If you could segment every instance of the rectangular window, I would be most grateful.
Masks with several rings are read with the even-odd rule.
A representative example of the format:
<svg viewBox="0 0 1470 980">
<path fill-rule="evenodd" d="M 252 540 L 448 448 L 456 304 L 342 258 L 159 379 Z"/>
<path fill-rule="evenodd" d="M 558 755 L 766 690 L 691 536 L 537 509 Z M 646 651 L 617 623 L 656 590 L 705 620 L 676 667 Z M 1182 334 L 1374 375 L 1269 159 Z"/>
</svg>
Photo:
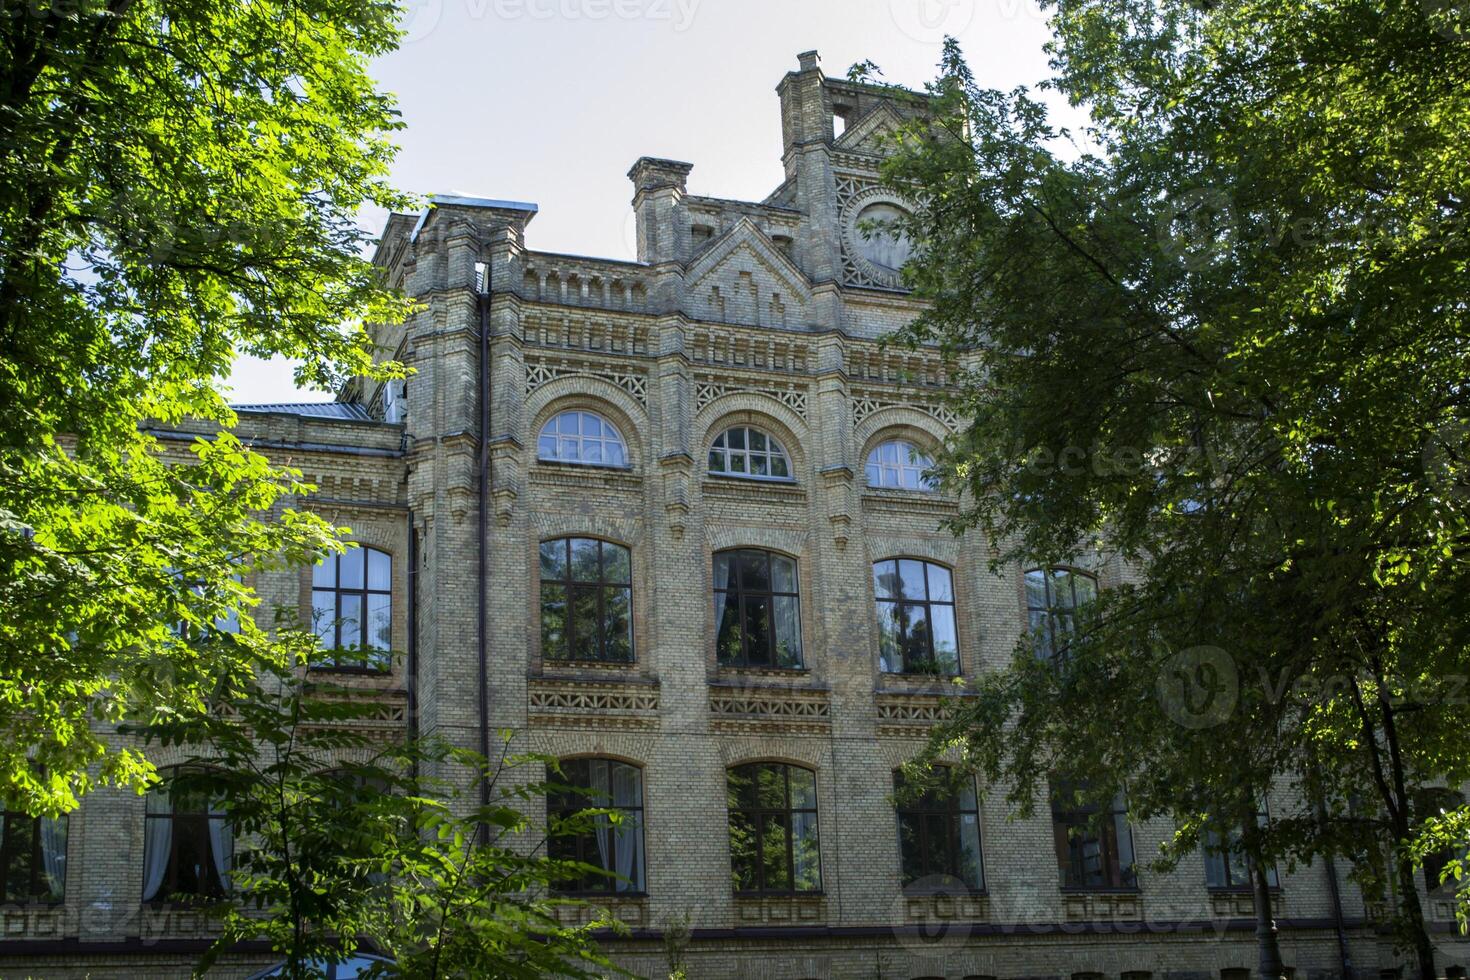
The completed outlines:
<svg viewBox="0 0 1470 980">
<path fill-rule="evenodd" d="M 1123 799 L 1120 795 L 1105 809 L 1081 802 L 1078 790 L 1066 784 L 1055 784 L 1052 791 L 1052 815 L 1054 842 L 1061 886 L 1065 889 L 1085 890 L 1132 889 L 1137 887 L 1132 836 Z"/>
<path fill-rule="evenodd" d="M 900 799 L 897 811 L 903 885 L 907 887 L 943 889 L 953 887 L 956 883 L 978 892 L 984 888 L 983 868 L 981 855 L 977 798 L 971 785 L 954 792 L 935 788 L 912 800 Z M 902 793 L 905 785 L 901 772 L 894 772 L 895 793 Z"/>
<path fill-rule="evenodd" d="M 34 818 L 20 811 L 6 810 L 0 817 L 0 891 L 4 902 L 14 904 L 59 903 L 64 900 L 68 820 L 64 815 L 58 818 Z"/>
</svg>

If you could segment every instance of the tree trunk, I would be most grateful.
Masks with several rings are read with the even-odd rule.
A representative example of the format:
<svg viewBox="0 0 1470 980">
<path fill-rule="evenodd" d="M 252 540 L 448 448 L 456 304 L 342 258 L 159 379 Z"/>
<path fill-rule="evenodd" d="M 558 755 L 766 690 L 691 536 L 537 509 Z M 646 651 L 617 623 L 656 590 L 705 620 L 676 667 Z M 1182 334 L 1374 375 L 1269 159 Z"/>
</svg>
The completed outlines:
<svg viewBox="0 0 1470 980">
<path fill-rule="evenodd" d="M 1260 980 L 1282 980 L 1285 970 L 1281 955 L 1272 905 L 1272 897 L 1264 866 L 1259 861 L 1250 861 L 1257 923 L 1256 933 L 1258 941 L 1259 962 L 1258 971 Z"/>
</svg>

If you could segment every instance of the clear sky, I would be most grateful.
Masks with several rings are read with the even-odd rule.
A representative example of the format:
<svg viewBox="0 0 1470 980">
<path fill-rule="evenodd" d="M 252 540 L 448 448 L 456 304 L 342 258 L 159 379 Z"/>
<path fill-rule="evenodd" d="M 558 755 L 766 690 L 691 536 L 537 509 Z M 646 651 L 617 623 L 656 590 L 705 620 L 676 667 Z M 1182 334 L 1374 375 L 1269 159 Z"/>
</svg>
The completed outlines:
<svg viewBox="0 0 1470 980">
<path fill-rule="evenodd" d="M 783 180 L 776 86 L 803 50 L 818 49 L 828 76 L 844 76 L 852 63 L 871 58 L 889 81 L 918 88 L 934 77 L 944 34 L 958 37 L 980 84 L 990 87 L 1034 86 L 1048 75 L 1045 20 L 1032 0 L 408 0 L 403 47 L 373 66 L 384 88 L 396 94 L 406 125 L 393 175 L 398 187 L 419 194 L 456 191 L 476 196 L 534 202 L 541 207 L 527 234 L 531 248 L 617 258 L 635 257 L 628 168 L 641 155 L 665 157 L 692 162 L 691 193 L 760 200 Z M 288 363 L 242 360 L 230 381 L 235 402 L 327 399 L 330 394 L 295 391 Z M 363 227 L 379 232 L 386 215 L 364 213 Z M 1058 121 L 1076 125 L 1077 117 L 1051 99 Z"/>
</svg>

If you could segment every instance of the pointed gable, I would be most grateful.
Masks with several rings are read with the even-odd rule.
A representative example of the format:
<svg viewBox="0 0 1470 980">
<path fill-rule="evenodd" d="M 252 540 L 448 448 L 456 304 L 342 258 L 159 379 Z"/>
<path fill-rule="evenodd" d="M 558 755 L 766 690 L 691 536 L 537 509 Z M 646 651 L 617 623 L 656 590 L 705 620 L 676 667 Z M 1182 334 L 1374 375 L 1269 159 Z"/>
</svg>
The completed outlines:
<svg viewBox="0 0 1470 980">
<path fill-rule="evenodd" d="M 833 144 L 836 148 L 853 152 L 876 154 L 884 153 L 883 138 L 898 131 L 907 122 L 889 102 L 880 102 L 847 129 Z"/>
<path fill-rule="evenodd" d="M 806 277 L 779 248 L 747 217 L 742 217 L 738 223 L 708 247 L 686 272 L 687 313 L 694 318 L 751 326 L 796 327 L 806 324 L 810 290 Z"/>
</svg>

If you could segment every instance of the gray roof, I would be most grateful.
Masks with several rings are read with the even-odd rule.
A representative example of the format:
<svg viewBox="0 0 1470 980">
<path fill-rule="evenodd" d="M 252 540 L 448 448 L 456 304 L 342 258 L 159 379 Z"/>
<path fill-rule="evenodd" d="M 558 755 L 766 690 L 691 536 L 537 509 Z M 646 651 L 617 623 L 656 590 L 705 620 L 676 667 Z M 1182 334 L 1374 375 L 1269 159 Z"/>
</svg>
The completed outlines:
<svg viewBox="0 0 1470 980">
<path fill-rule="evenodd" d="M 310 403 L 281 403 L 237 404 L 230 407 L 237 412 L 290 414 L 308 417 L 360 421 L 372 421 L 371 417 L 363 407 L 355 403 L 337 402 L 312 402 Z"/>
</svg>

